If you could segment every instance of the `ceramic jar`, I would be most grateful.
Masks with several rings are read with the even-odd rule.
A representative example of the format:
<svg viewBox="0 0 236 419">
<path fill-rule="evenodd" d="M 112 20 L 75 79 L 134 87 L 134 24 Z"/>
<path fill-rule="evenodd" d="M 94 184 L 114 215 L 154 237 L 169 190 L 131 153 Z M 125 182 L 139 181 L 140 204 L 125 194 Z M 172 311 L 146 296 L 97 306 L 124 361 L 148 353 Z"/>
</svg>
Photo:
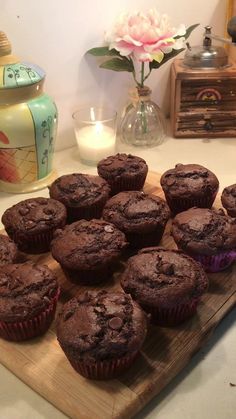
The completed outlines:
<svg viewBox="0 0 236 419">
<path fill-rule="evenodd" d="M 45 73 L 42 69 L 35 65 L 20 61 L 17 57 L 11 54 L 11 46 L 5 34 L 0 32 L 0 191 L 18 193 L 27 192 L 40 189 L 51 183 L 53 179 L 52 162 L 54 143 L 57 126 L 57 109 L 55 104 L 51 98 L 43 92 L 43 86 L 45 77 Z"/>
</svg>

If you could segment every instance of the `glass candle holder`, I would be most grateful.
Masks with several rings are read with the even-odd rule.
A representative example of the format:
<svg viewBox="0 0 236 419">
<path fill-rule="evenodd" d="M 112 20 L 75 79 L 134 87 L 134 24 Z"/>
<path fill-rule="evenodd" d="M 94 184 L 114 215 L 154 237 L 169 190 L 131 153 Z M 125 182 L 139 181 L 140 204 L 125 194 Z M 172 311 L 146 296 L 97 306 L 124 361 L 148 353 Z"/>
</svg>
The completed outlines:
<svg viewBox="0 0 236 419">
<path fill-rule="evenodd" d="M 116 150 L 116 138 L 117 114 L 113 109 L 102 107 L 89 107 L 80 109 L 74 112 L 72 116 L 75 124 L 75 133 L 80 156 L 81 161 L 87 164 L 94 165 L 104 158 L 114 154 Z"/>
</svg>

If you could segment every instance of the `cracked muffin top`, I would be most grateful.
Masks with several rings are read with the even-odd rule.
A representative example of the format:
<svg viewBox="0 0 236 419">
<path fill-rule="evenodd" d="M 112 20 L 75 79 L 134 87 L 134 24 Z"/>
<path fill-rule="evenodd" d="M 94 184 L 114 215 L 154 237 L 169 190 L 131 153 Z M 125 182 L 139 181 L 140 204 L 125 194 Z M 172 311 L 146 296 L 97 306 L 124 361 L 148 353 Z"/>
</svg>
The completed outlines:
<svg viewBox="0 0 236 419">
<path fill-rule="evenodd" d="M 109 185 L 104 179 L 99 176 L 88 175 L 88 174 L 73 173 L 73 174 L 64 175 L 56 179 L 49 188 L 50 197 L 56 199 L 61 202 L 67 206 L 76 207 L 86 207 L 99 201 L 104 198 L 108 199 L 110 191 Z"/>
<path fill-rule="evenodd" d="M 58 285 L 57 280 L 54 274 L 46 265 L 34 264 L 26 262 L 21 264 L 11 264 L 1 267 L 0 276 L 0 320 L 10 322 L 19 321 L 31 318 L 43 311 L 51 304 L 52 298 L 58 293 Z"/>
<path fill-rule="evenodd" d="M 181 249 L 190 252 L 200 254 L 212 255 L 216 254 L 220 251 L 236 248 L 236 220 L 224 214 L 224 210 L 213 210 L 201 208 L 192 208 L 179 214 L 173 219 L 172 228 L 172 234 L 175 241 Z"/>
<path fill-rule="evenodd" d="M 236 217 L 236 184 L 234 184 L 227 187 L 225 187 L 222 193 L 221 197 L 221 201 L 223 206 L 227 211 L 228 215 L 229 215 L 232 217 Z"/>
<path fill-rule="evenodd" d="M 5 211 L 2 217 L 2 221 L 9 235 L 17 231 L 22 232 L 27 234 L 36 233 L 64 224 L 66 220 L 66 209 L 64 205 L 58 201 L 50 198 L 37 197 L 24 200 L 14 205 Z"/>
<path fill-rule="evenodd" d="M 106 360 L 114 358 L 118 358 L 136 351 L 141 347 L 146 335 L 147 329 L 147 316 L 139 306 L 132 300 L 130 296 L 120 292 L 108 292 L 102 290 L 97 292 L 93 291 L 83 293 L 67 302 L 63 307 L 57 321 L 57 337 L 59 342 L 62 347 L 70 357 L 91 362 L 91 361 Z"/>
<path fill-rule="evenodd" d="M 121 192 L 109 199 L 106 204 L 103 211 L 103 218 L 108 221 L 114 223 L 119 228 L 126 233 L 137 232 L 140 234 L 150 232 L 158 226 L 164 226 L 170 216 L 169 208 L 164 200 L 154 195 L 148 194 L 138 191 L 127 191 L 125 192 Z"/>
<path fill-rule="evenodd" d="M 167 170 L 161 177 L 160 182 L 163 189 L 165 193 L 168 193 L 169 198 L 184 198 L 197 197 L 197 198 L 205 196 L 207 194 L 216 194 L 218 190 L 219 186 L 219 182 L 215 174 L 208 169 L 200 165 L 196 164 L 177 164 L 175 168 Z"/>
<path fill-rule="evenodd" d="M 119 177 L 128 176 L 132 177 L 137 175 L 137 173 L 141 173 L 147 175 L 148 167 L 144 159 L 140 158 L 140 157 L 129 154 L 121 153 L 117 153 L 116 155 L 110 156 L 100 161 L 97 166 L 98 174 L 106 179 L 108 178 L 113 179 Z"/>
<path fill-rule="evenodd" d="M 198 298 L 207 290 L 208 284 L 208 279 L 200 264 L 182 252 L 177 250 L 170 250 L 159 247 L 151 247 L 142 250 L 128 260 L 127 266 L 121 277 L 121 284 L 126 293 L 130 293 L 133 298 L 142 306 L 169 308 L 178 304 L 186 303 L 193 298 Z"/>
<path fill-rule="evenodd" d="M 80 220 L 64 227 L 62 230 L 58 229 L 55 233 L 54 238 L 51 243 L 51 251 L 54 258 L 65 267 L 72 269 L 89 269 L 110 261 L 119 256 L 121 252 L 127 245 L 124 233 L 117 229 L 114 225 L 103 220 L 95 219 L 89 221 L 85 220 Z"/>
<path fill-rule="evenodd" d="M 4 266 L 2 265 L 13 263 L 17 261 L 18 251 L 16 244 L 10 239 L 6 236 L 2 234 L 0 234 L 0 266 Z"/>
</svg>

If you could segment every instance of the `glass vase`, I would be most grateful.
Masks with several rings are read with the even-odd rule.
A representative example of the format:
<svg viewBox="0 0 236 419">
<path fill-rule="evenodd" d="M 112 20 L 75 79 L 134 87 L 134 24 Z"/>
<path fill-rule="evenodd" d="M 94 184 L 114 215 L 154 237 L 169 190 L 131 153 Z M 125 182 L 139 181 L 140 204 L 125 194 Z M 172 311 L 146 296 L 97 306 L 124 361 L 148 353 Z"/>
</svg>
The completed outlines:
<svg viewBox="0 0 236 419">
<path fill-rule="evenodd" d="M 165 135 L 165 120 L 161 110 L 151 99 L 151 89 L 146 86 L 142 87 L 137 87 L 130 92 L 131 103 L 126 108 L 120 124 L 120 130 L 121 140 L 126 143 L 132 145 L 142 147 L 154 146 L 161 143 Z"/>
</svg>

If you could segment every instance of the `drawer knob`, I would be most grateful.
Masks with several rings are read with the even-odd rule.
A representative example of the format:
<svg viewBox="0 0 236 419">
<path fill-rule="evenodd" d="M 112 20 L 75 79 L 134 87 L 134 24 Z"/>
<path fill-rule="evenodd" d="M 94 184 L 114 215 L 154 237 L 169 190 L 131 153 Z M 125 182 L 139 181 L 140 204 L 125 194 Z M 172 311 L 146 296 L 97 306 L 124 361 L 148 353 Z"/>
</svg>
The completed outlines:
<svg viewBox="0 0 236 419">
<path fill-rule="evenodd" d="M 207 121 L 206 121 L 204 125 L 204 129 L 207 131 L 213 130 L 214 127 L 211 121 L 209 120 Z"/>
</svg>

